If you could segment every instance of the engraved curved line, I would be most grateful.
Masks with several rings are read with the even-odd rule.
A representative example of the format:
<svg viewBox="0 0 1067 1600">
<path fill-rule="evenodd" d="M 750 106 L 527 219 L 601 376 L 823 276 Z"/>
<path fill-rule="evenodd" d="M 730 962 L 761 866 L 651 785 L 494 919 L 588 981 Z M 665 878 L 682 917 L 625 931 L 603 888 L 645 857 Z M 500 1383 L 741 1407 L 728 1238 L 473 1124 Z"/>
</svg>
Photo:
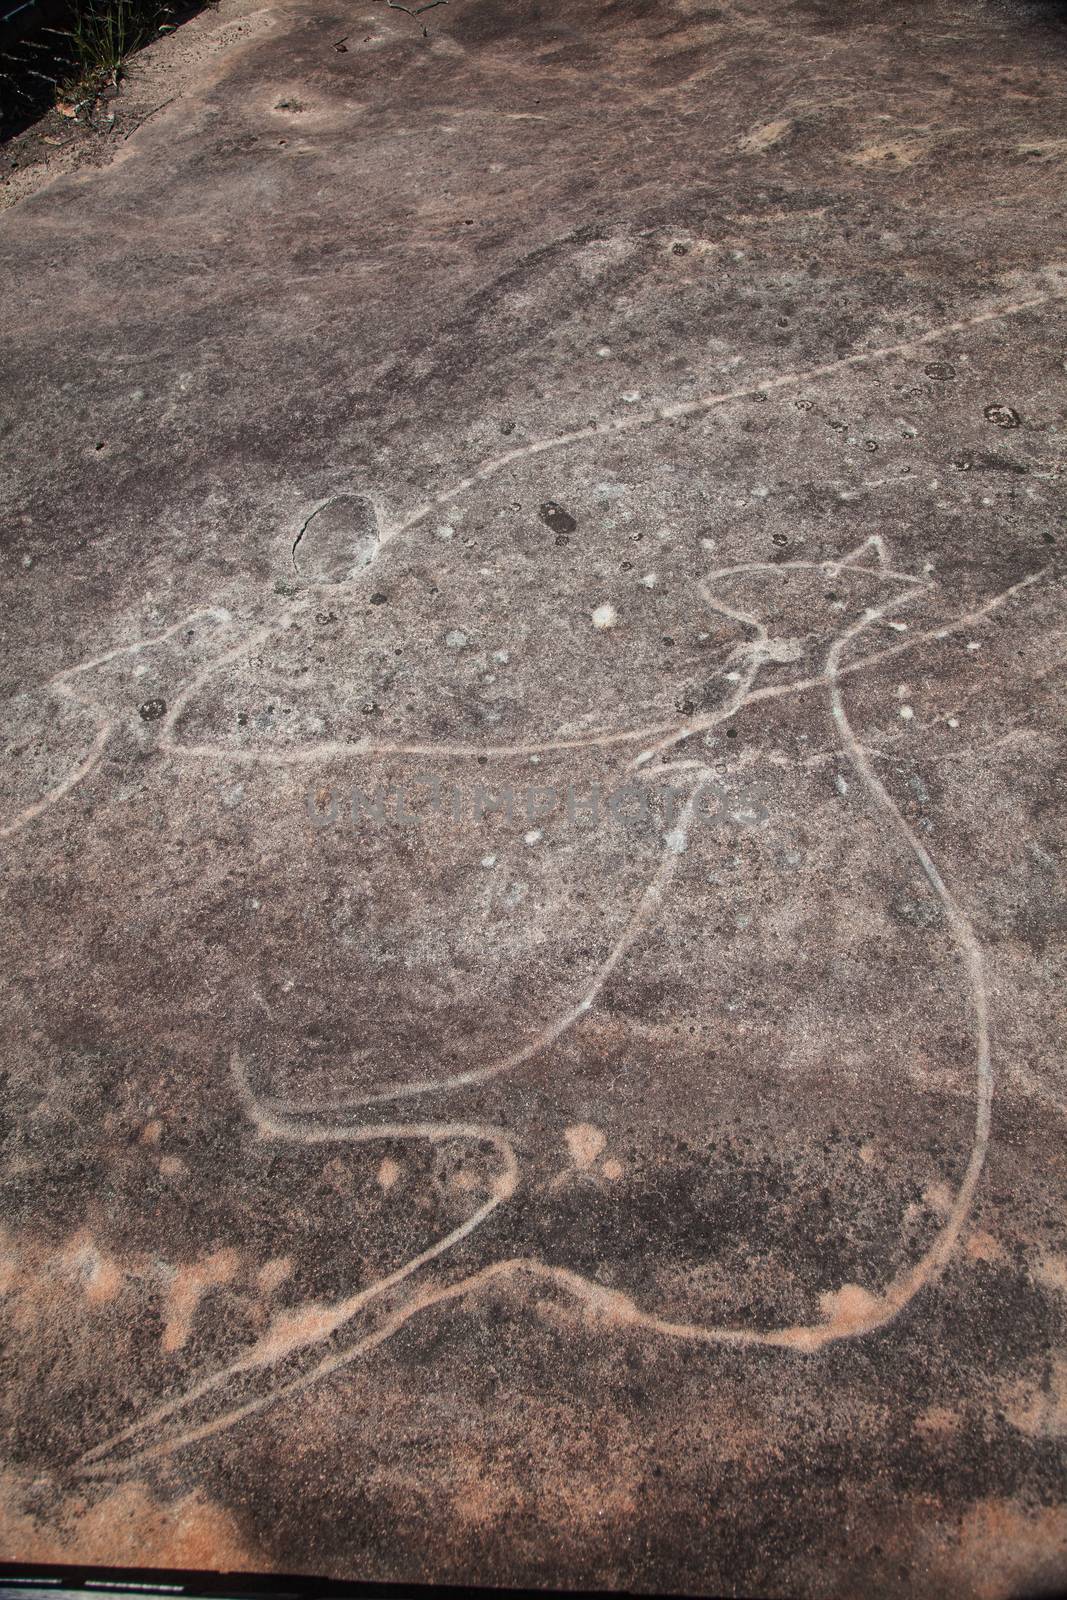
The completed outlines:
<svg viewBox="0 0 1067 1600">
<path fill-rule="evenodd" d="M 520 1179 L 518 1160 L 504 1130 L 476 1124 L 427 1122 L 346 1129 L 294 1126 L 291 1119 L 264 1109 L 251 1090 L 243 1063 L 235 1052 L 230 1065 L 246 1111 L 261 1134 L 267 1137 L 291 1138 L 304 1143 L 333 1142 L 367 1143 L 384 1140 L 463 1141 L 491 1146 L 503 1156 L 503 1171 L 494 1178 L 494 1194 L 465 1221 L 391 1273 L 331 1306 L 329 1326 L 310 1339 L 289 1344 L 283 1353 L 288 1355 L 305 1344 L 314 1344 L 331 1335 L 360 1312 L 365 1306 L 462 1242 L 514 1193 Z M 251 1352 L 209 1375 L 178 1396 L 84 1453 L 77 1470 L 84 1475 L 109 1476 L 114 1466 L 99 1459 L 165 1421 L 237 1376 L 274 1365 L 281 1356 L 271 1351 L 269 1333 Z M 250 1409 L 242 1406 L 231 1418 L 236 1421 Z M 123 1460 L 143 1459 L 144 1452 Z"/>
<path fill-rule="evenodd" d="M 609 1321 L 665 1337 L 710 1345 L 759 1346 L 808 1353 L 840 1340 L 864 1336 L 893 1320 L 923 1288 L 937 1280 L 950 1258 L 971 1207 L 988 1148 L 993 1090 L 987 994 L 981 950 L 970 922 L 954 900 L 931 857 L 879 779 L 850 726 L 840 689 L 841 654 L 861 632 L 886 613 L 877 609 L 861 618 L 830 644 L 823 680 L 829 684 L 831 713 L 842 745 L 868 791 L 919 865 L 943 907 L 965 961 L 970 984 L 976 1043 L 976 1136 L 948 1218 L 918 1262 L 894 1278 L 857 1317 L 760 1330 L 682 1322 L 661 1317 L 570 1269 L 528 1257 L 494 1263 L 449 1285 L 423 1291 L 350 1346 L 322 1359 L 313 1369 L 203 1423 L 127 1454 L 118 1462 L 100 1459 L 173 1417 L 235 1375 L 274 1363 L 252 1354 L 205 1378 L 191 1389 L 85 1454 L 78 1468 L 83 1475 L 105 1476 L 169 1454 L 221 1431 L 328 1376 L 384 1342 L 418 1313 L 466 1294 L 497 1277 L 524 1275 L 551 1282 L 595 1309 Z M 388 1138 L 476 1138 L 506 1150 L 512 1187 L 492 1198 L 462 1226 L 385 1279 L 334 1306 L 328 1329 L 306 1340 L 309 1347 L 332 1335 L 371 1301 L 471 1235 L 513 1191 L 519 1177 L 514 1152 L 502 1131 L 458 1123 L 399 1124 L 345 1129 L 294 1123 L 295 1106 L 256 1099 L 237 1056 L 232 1061 L 246 1108 L 263 1134 L 306 1142 L 367 1142 Z M 615 965 L 646 921 L 647 891 L 610 964 Z M 686 838 L 698 792 L 689 798 L 679 832 Z M 657 904 L 670 880 L 670 871 L 662 879 Z M 343 1109 L 338 1105 L 318 1105 L 314 1111 Z M 564 1027 L 576 1021 L 584 1007 L 570 1015 Z M 893 609 L 915 597 L 914 593 L 895 602 Z M 1024 586 L 1020 581 L 998 600 Z M 945 637 L 951 628 L 930 631 Z M 690 770 L 700 763 L 678 763 Z M 365 1102 L 347 1101 L 353 1109 Z"/>
<path fill-rule="evenodd" d="M 230 613 L 221 607 L 201 607 L 188 614 L 159 634 L 144 637 L 129 644 L 112 647 L 98 655 L 60 670 L 37 687 L 52 691 L 85 710 L 99 709 L 97 701 L 81 696 L 69 681 L 107 664 L 123 655 L 134 654 L 165 641 L 188 626 L 196 618 L 209 617 L 224 623 L 231 620 Z M 26 807 L 8 822 L 0 826 L 0 839 L 11 837 L 78 786 L 97 766 L 116 723 L 112 718 L 99 723 L 90 747 L 84 758 L 58 783 L 43 796 Z"/>
<path fill-rule="evenodd" d="M 589 1010 L 616 967 L 650 923 L 674 876 L 678 857 L 687 842 L 696 806 L 701 797 L 701 785 L 697 783 L 682 809 L 679 820 L 660 853 L 658 867 L 641 894 L 636 907 L 618 940 L 592 977 L 579 1000 L 540 1031 L 531 1042 L 495 1062 L 440 1078 L 424 1079 L 393 1085 L 359 1096 L 310 1103 L 263 1100 L 261 1104 L 275 1104 L 290 1111 L 350 1111 L 377 1104 L 463 1087 L 511 1072 L 537 1056 L 566 1033 Z M 755 659 L 721 714 L 726 718 L 740 709 L 759 664 Z M 664 763 L 655 769 L 655 775 L 683 771 L 696 771 L 709 779 L 714 774 L 700 762 Z"/>
<path fill-rule="evenodd" d="M 405 519 L 391 528 L 383 524 L 379 542 L 382 546 L 416 526 L 436 508 L 515 461 L 590 438 L 652 426 L 658 422 L 702 413 L 734 401 L 820 379 L 845 369 L 901 355 L 927 343 L 1067 298 L 1067 289 L 999 306 L 875 349 L 860 352 L 798 372 L 769 377 L 740 388 L 707 395 L 613 421 L 603 427 L 597 424 L 518 447 L 489 461 L 419 507 Z M 277 622 L 254 632 L 242 644 L 194 676 L 169 709 L 160 729 L 160 746 L 190 758 L 222 754 L 215 746 L 179 746 L 172 737 L 176 719 L 193 694 L 223 665 L 244 655 L 257 642 L 285 625 L 310 603 L 304 596 L 284 608 Z M 109 721 L 99 729 L 89 755 L 70 776 L 0 829 L 0 840 L 12 836 L 75 788 L 97 765 L 113 725 Z M 625 734 L 595 735 L 586 740 L 557 742 L 549 745 L 500 747 L 455 746 L 451 754 L 521 754 L 547 750 L 577 749 L 664 734 L 668 729 L 662 725 Z M 60 681 L 123 653 L 166 638 L 190 620 L 186 618 L 154 639 L 121 646 L 91 661 L 66 669 L 48 682 L 59 687 Z M 449 754 L 445 746 L 377 747 L 377 754 Z M 227 760 L 272 760 L 267 752 L 227 752 Z M 356 744 L 337 748 L 361 754 L 370 753 L 366 745 Z M 219 614 L 219 608 L 202 608 L 190 615 Z M 292 759 L 312 759 L 302 752 L 293 754 Z"/>
<path fill-rule="evenodd" d="M 940 339 L 1008 316 L 1012 316 L 1067 297 L 1067 290 L 1060 290 L 994 308 L 868 351 L 862 351 L 797 372 L 767 377 L 734 389 L 707 394 L 690 401 L 678 402 L 626 417 L 615 418 L 603 425 L 596 423 L 514 448 L 492 459 L 424 503 L 392 529 L 383 530 L 382 543 L 408 531 L 441 506 L 515 461 L 574 443 L 615 433 L 636 431 L 663 421 L 700 414 L 731 402 L 829 377 L 847 368 L 887 359 Z"/>
<path fill-rule="evenodd" d="M 660 749 L 711 728 L 725 717 L 720 710 L 683 722 L 670 721 L 624 730 L 600 730 L 570 739 L 506 745 L 487 745 L 441 742 L 421 744 L 326 740 L 294 750 L 238 751 L 219 745 L 186 745 L 169 741 L 163 746 L 175 756 L 290 767 L 308 762 L 351 756 L 436 756 L 441 758 L 479 756 L 499 758 L 609 747 L 664 736 Z M 838 668 L 838 677 L 859 673 L 932 639 L 938 639 L 980 620 L 1024 588 L 1048 575 L 1053 570 L 1049 563 L 1007 587 L 977 608 Z M 829 685 L 826 671 L 806 678 L 752 690 L 747 702 L 786 696 Z M 766 570 L 779 573 L 800 565 L 826 571 L 828 576 L 841 569 L 842 559 L 815 563 L 750 563 L 746 567 L 720 569 L 711 576 L 723 577 L 737 570 Z M 934 581 L 892 570 L 851 565 L 848 570 L 931 588 Z M 244 653 L 246 646 L 242 644 L 213 665 L 211 670 Z M 706 600 L 725 615 L 733 615 L 729 608 L 705 594 Z M 740 614 L 735 619 L 757 626 L 757 620 Z M 707 584 L 707 577 L 696 581 L 698 588 Z"/>
<path fill-rule="evenodd" d="M 596 424 L 519 446 L 489 460 L 421 505 L 406 518 L 390 527 L 383 522 L 378 543 L 382 547 L 414 528 L 431 513 L 518 460 L 621 431 L 634 431 L 679 417 L 702 413 L 732 402 L 831 376 L 847 368 L 886 359 L 938 339 L 1067 298 L 1065 289 L 978 313 L 889 345 L 863 351 L 811 368 L 757 381 L 748 385 L 614 420 L 603 426 Z M 668 730 L 664 724 L 630 732 L 595 734 L 579 739 L 506 746 L 408 744 L 378 745 L 363 741 L 331 743 L 317 748 L 330 755 L 351 754 L 415 755 L 452 754 L 515 755 L 586 748 L 656 736 Z M 173 737 L 176 721 L 185 705 L 219 666 L 243 653 L 240 648 L 220 661 L 209 665 L 178 697 L 160 728 L 166 748 L 189 757 L 218 757 L 217 746 L 179 745 Z M 229 752 L 229 759 L 284 765 L 317 758 L 305 749 L 298 752 Z M 310 604 L 309 597 L 300 597 L 283 610 L 277 621 L 256 635 L 261 638 L 283 627 Z M 365 581 L 359 575 L 341 587 L 347 587 Z"/>
</svg>

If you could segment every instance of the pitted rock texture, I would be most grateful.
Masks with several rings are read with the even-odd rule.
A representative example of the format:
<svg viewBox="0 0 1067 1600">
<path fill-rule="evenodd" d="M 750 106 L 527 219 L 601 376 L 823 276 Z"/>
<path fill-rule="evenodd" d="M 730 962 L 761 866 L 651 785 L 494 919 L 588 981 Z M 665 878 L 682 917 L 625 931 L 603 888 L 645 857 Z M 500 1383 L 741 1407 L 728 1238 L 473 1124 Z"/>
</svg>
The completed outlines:
<svg viewBox="0 0 1067 1600">
<path fill-rule="evenodd" d="M 2 215 L 5 494 L 0 851 L 3 855 L 2 1556 L 445 1582 L 748 1595 L 1014 1596 L 1067 1584 L 1064 1150 L 1062 702 L 1067 250 L 1062 214 L 1067 32 L 1054 9 L 985 4 L 452 0 L 417 18 L 379 4 L 224 4 L 182 30 L 180 94 L 166 102 L 167 40 L 144 66 L 160 104 L 92 168 L 61 174 Z"/>
</svg>

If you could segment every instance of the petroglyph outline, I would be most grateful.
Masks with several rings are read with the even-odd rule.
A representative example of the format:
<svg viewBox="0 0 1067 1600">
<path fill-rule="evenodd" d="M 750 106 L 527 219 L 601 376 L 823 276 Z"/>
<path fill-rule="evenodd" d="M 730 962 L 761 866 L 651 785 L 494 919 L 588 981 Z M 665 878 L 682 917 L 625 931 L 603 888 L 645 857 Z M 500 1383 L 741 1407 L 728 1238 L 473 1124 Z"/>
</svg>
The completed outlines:
<svg viewBox="0 0 1067 1600">
<path fill-rule="evenodd" d="M 419 525 L 436 510 L 514 462 L 589 439 L 647 428 L 661 422 L 704 413 L 729 403 L 812 382 L 858 366 L 884 360 L 971 329 L 1066 299 L 1067 288 L 997 306 L 888 344 L 795 372 L 766 377 L 738 388 L 714 393 L 536 440 L 495 457 L 423 503 L 399 523 L 383 529 L 380 542 L 383 546 Z M 664 736 L 676 725 L 668 723 L 640 729 L 596 732 L 578 738 L 520 745 L 402 744 L 326 741 L 294 751 L 222 751 L 219 747 L 177 743 L 174 728 L 187 703 L 219 669 L 243 657 L 313 604 L 312 596 L 300 596 L 281 609 L 275 619 L 250 631 L 230 650 L 210 662 L 179 691 L 160 724 L 160 747 L 189 759 L 196 757 L 288 765 L 340 755 L 465 755 L 504 756 L 600 747 Z M 11 837 L 67 795 L 97 767 L 115 723 L 101 722 L 88 752 L 65 779 L 0 827 L 0 840 Z M 146 637 L 57 672 L 43 685 L 87 708 L 92 703 L 75 692 L 71 680 L 123 653 L 135 653 L 162 642 L 197 617 L 212 616 L 225 623 L 232 620 L 224 608 L 202 607 L 158 635 Z M 895 648 L 908 649 L 923 638 L 919 635 Z M 305 528 L 323 506 L 319 505 L 305 521 Z M 1065 269 L 1057 262 L 1047 269 L 1059 273 Z M 859 670 L 864 663 L 855 663 L 841 672 Z M 363 581 L 359 572 L 348 583 Z"/>
<path fill-rule="evenodd" d="M 821 1322 L 763 1330 L 677 1322 L 659 1316 L 571 1270 L 531 1258 L 495 1262 L 453 1284 L 428 1289 L 391 1314 L 371 1333 L 320 1361 L 313 1369 L 201 1424 L 115 1457 L 115 1452 L 153 1431 L 238 1374 L 272 1366 L 292 1349 L 320 1344 L 381 1296 L 460 1244 L 513 1192 L 519 1178 L 517 1158 L 504 1130 L 463 1123 L 407 1123 L 343 1127 L 299 1124 L 300 1107 L 268 1104 L 256 1098 L 236 1056 L 232 1064 L 247 1110 L 262 1134 L 308 1142 L 368 1142 L 389 1139 L 470 1140 L 496 1148 L 505 1161 L 494 1192 L 464 1223 L 376 1283 L 328 1308 L 310 1337 L 277 1349 L 268 1338 L 250 1352 L 86 1453 L 79 1466 L 83 1474 L 99 1476 L 177 1451 L 299 1391 L 384 1341 L 420 1311 L 471 1292 L 493 1278 L 523 1275 L 552 1281 L 609 1320 L 687 1341 L 812 1351 L 841 1338 L 857 1337 L 885 1325 L 944 1270 L 968 1214 L 988 1148 L 993 1090 L 986 983 L 981 949 L 971 923 L 948 889 L 929 854 L 880 780 L 849 724 L 839 679 L 967 624 L 1044 575 L 1034 572 L 970 614 L 851 663 L 841 663 L 842 653 L 859 633 L 887 615 L 884 608 L 870 609 L 831 644 L 823 672 L 799 683 L 753 689 L 766 636 L 756 619 L 732 610 L 714 594 L 713 582 L 737 571 L 774 571 L 793 565 L 839 572 L 858 552 L 834 562 L 746 563 L 708 575 L 701 587 L 708 604 L 756 629 L 757 639 L 744 647 L 745 667 L 729 707 L 705 718 L 539 746 L 487 747 L 433 746 L 432 754 L 515 753 L 659 739 L 630 763 L 636 771 L 675 744 L 757 699 L 826 686 L 839 739 L 869 795 L 914 859 L 942 907 L 968 974 L 975 1040 L 976 1124 L 969 1159 L 947 1218 L 923 1256 L 876 1295 L 857 1290 L 862 1302 L 828 1312 Z M 425 503 L 383 537 L 383 543 L 417 526 L 430 513 L 515 460 L 612 432 L 634 430 L 899 354 L 977 325 L 1064 298 L 1063 292 L 1014 303 L 884 347 L 733 390 L 534 442 L 498 457 Z M 660 905 L 691 823 L 695 789 L 657 870 L 622 935 L 577 1006 L 555 1020 L 535 1043 L 492 1067 L 411 1088 L 405 1092 L 440 1091 L 518 1066 L 558 1038 L 592 1007 L 599 990 Z M 176 721 L 193 694 L 222 665 L 248 652 L 299 613 L 310 601 L 301 598 L 194 676 L 173 702 L 163 723 L 163 747 L 176 756 L 204 754 L 203 747 L 179 745 L 172 737 Z M 6 838 L 68 794 L 98 763 L 113 723 L 103 723 L 84 759 L 64 780 L 0 831 Z M 126 645 L 56 674 L 46 686 L 84 705 L 72 683 L 94 666 L 165 640 L 191 621 L 187 618 L 155 637 Z M 875 536 L 858 548 L 871 548 L 878 565 L 861 569 L 923 588 L 928 581 L 890 570 L 885 549 Z M 341 748 L 363 756 L 391 749 L 362 742 Z M 314 1111 L 348 1111 L 372 1102 L 362 1099 Z M 307 757 L 306 751 L 277 753 L 285 765 Z M 235 753 L 211 746 L 213 759 L 231 759 Z M 680 762 L 672 770 L 704 770 L 700 763 Z M 216 608 L 191 614 L 229 620 Z M 404 746 L 394 753 L 425 754 L 428 748 Z M 316 758 L 337 749 L 333 744 L 314 747 Z"/>
<path fill-rule="evenodd" d="M 82 1475 L 108 1477 L 204 1440 L 304 1389 L 385 1342 L 418 1313 L 473 1293 L 495 1279 L 523 1278 L 550 1283 L 584 1303 L 603 1322 L 691 1342 L 811 1352 L 837 1340 L 862 1336 L 887 1324 L 946 1268 L 970 1210 L 988 1148 L 993 1090 L 986 981 L 981 950 L 972 925 L 948 889 L 933 860 L 874 771 L 848 720 L 840 685 L 843 653 L 858 635 L 932 584 L 913 578 L 914 589 L 887 608 L 872 608 L 831 642 L 823 674 L 795 685 L 773 686 L 778 693 L 799 692 L 816 684 L 828 688 L 832 715 L 844 750 L 869 794 L 918 865 L 941 905 L 967 971 L 974 1031 L 976 1100 L 974 1136 L 965 1171 L 946 1219 L 924 1254 L 875 1295 L 852 1285 L 854 1300 L 818 1322 L 762 1330 L 672 1321 L 568 1268 L 536 1258 L 519 1257 L 492 1263 L 450 1284 L 429 1286 L 386 1316 L 372 1332 L 323 1357 L 311 1370 L 155 1443 L 142 1440 L 233 1378 L 270 1367 L 297 1345 L 275 1349 L 269 1335 L 245 1356 L 199 1381 L 189 1390 L 88 1451 L 78 1466 Z M 624 932 L 578 1005 L 551 1024 L 533 1044 L 492 1067 L 387 1093 L 309 1106 L 257 1097 L 236 1054 L 230 1063 L 246 1110 L 262 1135 L 308 1143 L 366 1143 L 392 1139 L 471 1140 L 497 1148 L 506 1162 L 492 1195 L 463 1225 L 383 1279 L 328 1308 L 303 1346 L 320 1345 L 389 1291 L 469 1237 L 514 1190 L 519 1180 L 518 1162 L 505 1130 L 461 1123 L 323 1124 L 310 1118 L 351 1113 L 380 1100 L 457 1087 L 497 1072 L 512 1070 L 555 1041 L 590 1009 L 600 988 L 651 919 L 670 882 L 679 851 L 665 848 L 657 871 Z M 891 573 L 883 543 L 874 536 L 849 555 L 829 563 L 797 562 L 798 566 Z M 754 623 L 759 636 L 748 648 L 750 661 L 727 715 L 734 715 L 751 697 L 765 635 L 758 621 L 721 603 L 725 614 Z M 994 597 L 979 610 L 915 637 L 946 637 L 1005 601 L 1041 576 L 1035 572 Z M 720 578 L 736 570 L 779 572 L 785 563 L 747 563 L 714 575 Z M 683 849 L 697 796 L 695 789 L 677 829 Z M 707 772 L 699 760 L 670 763 L 665 770 Z M 877 555 L 877 567 L 865 567 L 854 559 L 865 548 Z M 877 655 L 881 660 L 915 641 L 903 641 Z"/>
</svg>

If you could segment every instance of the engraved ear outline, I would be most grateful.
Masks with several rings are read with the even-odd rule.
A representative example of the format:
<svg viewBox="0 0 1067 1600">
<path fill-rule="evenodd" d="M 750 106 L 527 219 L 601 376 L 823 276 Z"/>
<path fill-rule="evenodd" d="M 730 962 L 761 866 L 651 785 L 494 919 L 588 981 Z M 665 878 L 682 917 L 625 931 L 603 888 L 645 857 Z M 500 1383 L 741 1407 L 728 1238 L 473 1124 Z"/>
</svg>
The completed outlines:
<svg viewBox="0 0 1067 1600">
<path fill-rule="evenodd" d="M 864 539 L 832 566 L 835 571 L 844 566 L 857 563 L 862 553 L 869 551 L 874 551 L 876 565 L 887 572 L 890 566 L 885 542 L 880 535 L 871 534 Z"/>
<path fill-rule="evenodd" d="M 819 563 L 828 576 L 836 576 L 845 568 L 850 567 L 876 572 L 885 578 L 916 585 L 929 587 L 931 581 L 928 577 L 902 572 L 891 566 L 888 549 L 884 540 L 879 534 L 871 534 L 862 540 L 851 550 L 839 558 Z M 873 551 L 874 562 L 872 567 L 868 558 Z"/>
</svg>

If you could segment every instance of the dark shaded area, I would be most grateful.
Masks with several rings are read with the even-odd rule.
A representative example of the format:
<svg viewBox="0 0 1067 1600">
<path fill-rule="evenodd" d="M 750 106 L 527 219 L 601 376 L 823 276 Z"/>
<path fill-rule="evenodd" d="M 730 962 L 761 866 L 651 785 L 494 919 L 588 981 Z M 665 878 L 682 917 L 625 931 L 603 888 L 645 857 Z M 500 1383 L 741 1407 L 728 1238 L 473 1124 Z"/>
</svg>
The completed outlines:
<svg viewBox="0 0 1067 1600">
<path fill-rule="evenodd" d="M 122 60 L 200 11 L 206 0 L 60 0 L 28 0 L 0 15 L 0 143 L 18 134 L 51 108 L 62 86 L 83 83 L 79 101 L 86 106 L 94 96 L 106 99 L 117 91 L 115 78 L 122 79 Z"/>
</svg>

